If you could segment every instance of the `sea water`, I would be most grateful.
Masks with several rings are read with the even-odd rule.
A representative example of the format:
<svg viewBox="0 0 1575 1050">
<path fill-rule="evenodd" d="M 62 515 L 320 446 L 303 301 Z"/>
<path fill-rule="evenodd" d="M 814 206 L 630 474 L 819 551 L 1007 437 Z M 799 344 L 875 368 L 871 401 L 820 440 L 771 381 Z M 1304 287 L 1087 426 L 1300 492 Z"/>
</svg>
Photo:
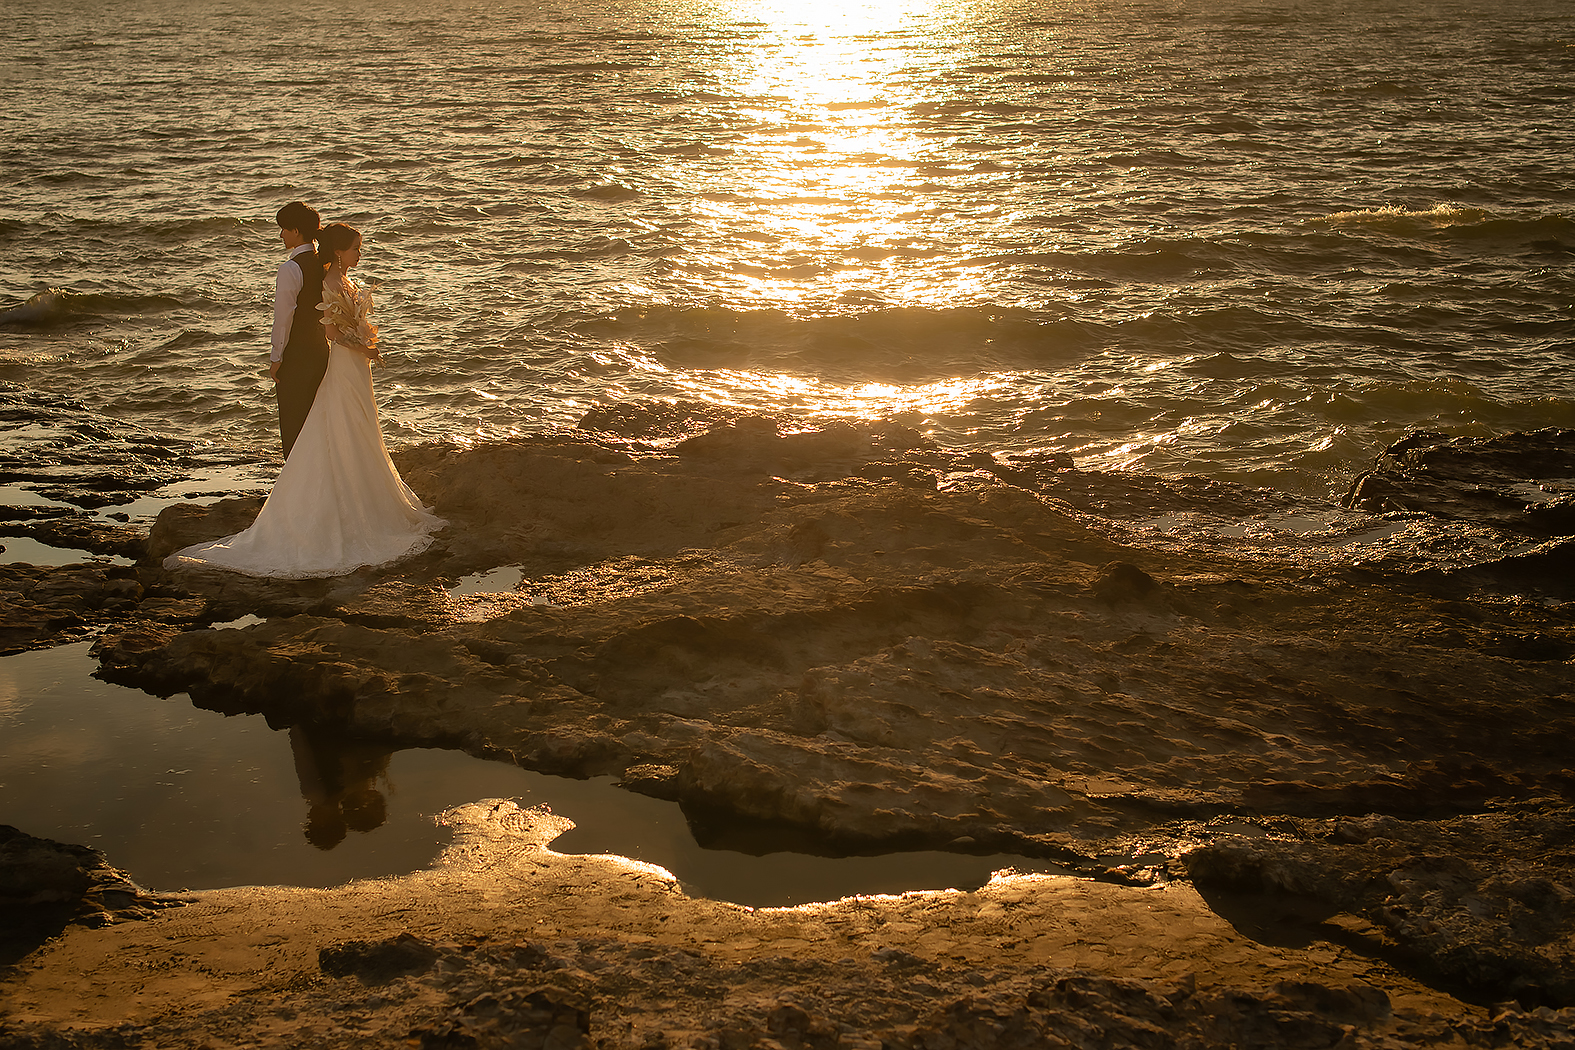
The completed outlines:
<svg viewBox="0 0 1575 1050">
<path fill-rule="evenodd" d="M 107 18 L 85 0 L 12 0 L 0 49 L 0 381 L 124 422 L 272 456 L 275 414 L 265 368 L 279 206 L 297 198 L 361 229 L 389 357 L 377 380 L 391 445 L 569 427 L 591 406 L 624 399 L 692 399 L 795 419 L 898 417 L 950 447 L 1068 452 L 1085 468 L 1198 474 L 1320 496 L 1337 491 L 1386 444 L 1414 426 L 1474 435 L 1575 423 L 1571 384 L 1575 232 L 1567 154 L 1575 101 L 1575 11 L 1560 0 L 1348 3 L 873 0 L 863 3 L 761 0 L 207 2 L 131 0 Z"/>
</svg>

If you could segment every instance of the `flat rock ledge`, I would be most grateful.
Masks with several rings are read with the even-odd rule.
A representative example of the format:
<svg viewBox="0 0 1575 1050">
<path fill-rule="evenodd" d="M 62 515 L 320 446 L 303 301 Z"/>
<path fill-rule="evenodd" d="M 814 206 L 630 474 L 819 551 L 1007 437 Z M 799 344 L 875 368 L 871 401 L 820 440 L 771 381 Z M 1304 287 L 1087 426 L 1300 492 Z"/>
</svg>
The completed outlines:
<svg viewBox="0 0 1575 1050">
<path fill-rule="evenodd" d="M 1187 891 L 1267 943 L 1285 933 L 1258 913 L 1295 913 L 1297 934 L 1454 997 L 1448 1039 L 1464 1045 L 1555 1045 L 1575 1001 L 1570 827 L 1575 635 L 1559 513 L 1484 524 L 1539 544 L 1530 570 L 1513 555 L 1460 572 L 1399 572 L 1371 565 L 1264 558 L 1219 547 L 1148 546 L 1108 521 L 1112 506 L 1150 513 L 1259 511 L 1281 497 L 1206 481 L 1089 474 L 1056 457 L 952 456 L 898 426 L 838 426 L 792 435 L 770 421 L 740 419 L 663 447 L 600 434 L 408 449 L 396 457 L 405 479 L 452 524 L 428 553 L 394 568 L 299 584 L 161 569 L 169 551 L 243 528 L 258 500 L 172 508 L 156 523 L 139 564 L 112 570 L 127 586 L 62 629 L 20 616 L 12 646 L 36 645 L 108 623 L 96 647 L 104 677 L 228 713 L 260 713 L 275 727 L 306 724 L 402 746 L 450 746 L 563 776 L 620 775 L 626 788 L 678 802 L 712 844 L 725 846 L 736 828 L 772 828 L 830 851 L 932 848 L 1054 857 L 1119 897 L 1118 911 Z M 945 994 L 920 996 L 945 1013 L 878 1036 L 887 1046 L 1130 1045 L 1060 1028 L 1074 999 L 1191 1035 L 1175 1045 L 1335 1045 L 1339 1039 L 1279 1043 L 1252 1027 L 1303 1008 L 1304 994 L 1263 985 L 1240 1002 L 1246 1028 L 1209 1028 L 1184 984 L 1072 968 L 986 976 L 955 1002 L 931 970 L 904 975 Z M 437 988 L 435 974 L 518 972 L 519 995 L 437 1023 L 406 1035 L 424 1045 L 503 1045 L 486 1025 L 546 1025 L 543 1045 L 570 1045 L 582 1010 L 595 1030 L 603 969 L 635 982 L 631 941 L 593 950 L 550 938 L 508 951 L 435 933 L 409 949 L 430 968 L 398 979 Z M 623 1034 L 606 1045 L 857 1045 L 844 1017 L 799 1006 L 808 1018 L 690 1031 L 674 1044 Z M 1434 1045 L 1361 990 L 1312 994 L 1358 1045 Z M 539 950 L 596 979 L 553 991 L 524 960 Z M 1575 477 L 1561 432 L 1537 438 L 1543 477 Z M 1421 493 L 1430 463 L 1415 456 L 1389 470 L 1387 485 Z M 839 980 L 874 989 L 891 961 L 857 956 Z M 387 955 L 365 931 L 326 967 L 354 975 L 358 952 Z M 45 609 L 56 573 L 29 575 L 15 592 Z M 990 1025 L 1031 1034 L 980 1042 Z M 1450 482 L 1468 468 L 1451 452 Z"/>
</svg>

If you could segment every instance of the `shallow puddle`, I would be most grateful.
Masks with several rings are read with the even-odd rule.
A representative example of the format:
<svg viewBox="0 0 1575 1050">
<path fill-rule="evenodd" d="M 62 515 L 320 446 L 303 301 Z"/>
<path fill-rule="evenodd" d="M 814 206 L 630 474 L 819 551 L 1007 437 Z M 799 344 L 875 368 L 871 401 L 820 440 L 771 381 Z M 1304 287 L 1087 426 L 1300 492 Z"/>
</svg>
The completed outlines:
<svg viewBox="0 0 1575 1050">
<path fill-rule="evenodd" d="M 483 798 L 512 798 L 524 806 L 544 804 L 578 825 L 552 844 L 561 853 L 614 853 L 663 866 L 692 894 L 757 906 L 797 904 L 851 895 L 982 885 L 994 870 L 1054 871 L 1055 865 L 1003 856 L 976 857 L 945 853 L 909 853 L 832 859 L 782 851 L 761 856 L 699 846 L 678 806 L 615 788 L 611 778 L 572 781 L 444 750 L 388 748 L 304 732 L 270 730 L 261 717 L 228 717 L 195 708 L 184 695 L 163 699 L 91 678 L 96 662 L 85 642 L 0 658 L 0 821 L 35 835 L 94 846 L 145 886 L 162 891 L 256 884 L 330 886 L 356 879 L 409 873 L 429 865 L 447 838 L 433 817 L 451 806 Z"/>
<path fill-rule="evenodd" d="M 72 564 L 129 565 L 134 564 L 132 560 L 121 556 L 92 554 L 79 549 L 55 547 L 29 537 L 9 535 L 0 535 L 0 563 L 26 563 L 41 566 L 55 567 Z"/>
</svg>

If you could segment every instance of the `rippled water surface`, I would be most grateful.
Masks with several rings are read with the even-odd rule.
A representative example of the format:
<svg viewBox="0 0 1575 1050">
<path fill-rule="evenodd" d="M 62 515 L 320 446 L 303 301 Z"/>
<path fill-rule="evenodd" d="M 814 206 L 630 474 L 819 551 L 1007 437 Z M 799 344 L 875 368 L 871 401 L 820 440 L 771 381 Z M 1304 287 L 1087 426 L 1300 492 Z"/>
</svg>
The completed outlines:
<svg viewBox="0 0 1575 1050">
<path fill-rule="evenodd" d="M 278 206 L 299 197 L 363 229 L 391 360 L 378 378 L 392 442 L 570 426 L 590 405 L 627 398 L 697 399 L 795 416 L 897 416 L 952 446 L 1069 451 L 1085 466 L 1199 473 L 1323 496 L 1411 425 L 1474 434 L 1575 423 L 1570 377 L 1575 230 L 1568 156 L 1575 92 L 1575 14 L 1566 2 L 1215 3 L 713 2 L 240 4 L 131 1 L 110 18 L 71 0 L 12 0 L 1 50 L 0 380 L 151 428 L 272 453 L 276 439 L 264 368 Z"/>
</svg>

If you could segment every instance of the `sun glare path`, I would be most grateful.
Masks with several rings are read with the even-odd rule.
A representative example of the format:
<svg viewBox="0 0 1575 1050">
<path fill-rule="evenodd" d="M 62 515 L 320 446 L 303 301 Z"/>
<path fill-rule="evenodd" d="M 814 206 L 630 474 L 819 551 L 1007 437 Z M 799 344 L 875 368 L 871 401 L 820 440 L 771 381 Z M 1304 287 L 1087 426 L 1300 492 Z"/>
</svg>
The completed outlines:
<svg viewBox="0 0 1575 1050">
<path fill-rule="evenodd" d="M 691 399 L 746 410 L 794 408 L 813 418 L 852 418 L 875 420 L 915 414 L 951 414 L 964 410 L 969 403 L 1011 386 L 1007 377 L 990 374 L 952 378 L 910 387 L 874 382 L 841 387 L 812 378 L 777 373 L 728 370 L 685 373 L 674 378 Z"/>
<path fill-rule="evenodd" d="M 733 15 L 740 20 L 755 21 L 785 30 L 832 30 L 840 33 L 861 34 L 886 31 L 914 16 L 929 13 L 935 5 L 933 0 L 868 0 L 862 3 L 840 2 L 836 0 L 755 0 L 730 4 Z"/>
<path fill-rule="evenodd" d="M 981 293 L 974 272 L 923 265 L 943 238 L 931 226 L 942 219 L 904 209 L 919 169 L 942 158 L 933 139 L 918 135 L 909 117 L 912 107 L 928 100 L 939 75 L 959 58 L 954 52 L 937 53 L 927 30 L 940 15 L 935 0 L 888 0 L 866 3 L 792 3 L 781 0 L 739 0 L 726 8 L 736 25 L 748 28 L 747 40 L 722 59 L 718 71 L 742 101 L 740 130 L 725 166 L 702 169 L 676 161 L 665 175 L 692 188 L 697 212 L 734 249 L 734 264 L 714 270 L 709 292 L 722 300 L 814 311 L 910 306 L 971 299 Z"/>
</svg>

